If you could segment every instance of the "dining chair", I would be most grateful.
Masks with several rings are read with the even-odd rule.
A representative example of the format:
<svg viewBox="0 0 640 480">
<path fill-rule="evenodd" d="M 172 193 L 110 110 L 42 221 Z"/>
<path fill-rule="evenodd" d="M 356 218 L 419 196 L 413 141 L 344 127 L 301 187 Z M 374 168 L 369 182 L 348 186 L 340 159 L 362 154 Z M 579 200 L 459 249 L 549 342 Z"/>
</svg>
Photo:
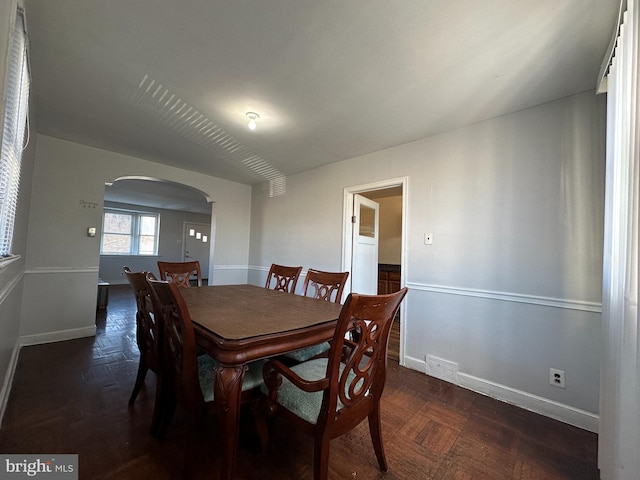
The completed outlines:
<svg viewBox="0 0 640 480">
<path fill-rule="evenodd" d="M 294 293 L 300 275 L 302 270 L 302 266 L 294 267 L 285 266 L 274 264 L 272 264 L 268 273 L 265 285 L 265 288 L 289 293 Z"/>
<path fill-rule="evenodd" d="M 381 471 L 387 471 L 387 464 L 384 452 L 381 432 L 380 399 L 385 386 L 387 357 L 387 344 L 392 323 L 400 304 L 407 292 L 406 287 L 391 295 L 371 295 L 349 294 L 341 311 L 330 349 L 326 358 L 312 359 L 289 368 L 278 360 L 270 360 L 264 366 L 263 372 L 265 384 L 262 392 L 268 395 L 266 411 L 269 416 L 280 416 L 314 437 L 314 480 L 326 480 L 328 475 L 329 452 L 330 440 L 347 433 L 367 418 L 375 454 Z M 358 332 L 357 341 L 349 339 L 346 334 L 353 330 Z"/>
<path fill-rule="evenodd" d="M 327 272 L 309 268 L 307 272 L 303 287 L 303 296 L 309 296 L 318 299 L 336 303 L 341 303 L 343 291 L 345 287 L 349 272 Z M 322 343 L 291 352 L 283 355 L 284 358 L 297 362 L 305 361 L 328 350 L 330 346 L 329 342 Z"/>
<path fill-rule="evenodd" d="M 175 283 L 178 287 L 191 287 L 190 281 L 194 275 L 197 282 L 197 286 L 202 286 L 202 275 L 199 261 L 180 262 L 170 262 L 158 261 L 157 263 L 161 280 Z"/>
<path fill-rule="evenodd" d="M 137 307 L 136 318 L 136 340 L 140 354 L 138 370 L 133 390 L 128 402 L 131 406 L 135 401 L 141 388 L 144 384 L 147 373 L 150 369 L 156 376 L 156 385 L 155 402 L 150 431 L 151 434 L 155 435 L 159 426 L 159 422 L 161 415 L 162 367 L 161 361 L 162 329 L 157 317 L 153 314 L 149 289 L 146 279 L 148 275 L 154 275 L 143 271 L 135 272 L 125 265 L 123 272 L 127 280 L 133 288 Z"/>
<path fill-rule="evenodd" d="M 185 302 L 176 283 L 159 280 L 147 276 L 147 281 L 151 294 L 154 312 L 161 317 L 164 328 L 163 355 L 163 363 L 165 379 L 163 417 L 159 428 L 158 437 L 163 436 L 173 416 L 176 406 L 180 405 L 188 415 L 187 435 L 187 443 L 185 451 L 182 478 L 190 477 L 195 466 L 198 434 L 206 416 L 215 413 L 214 402 L 214 380 L 217 362 L 207 354 L 197 355 L 196 339 L 191 317 Z M 265 360 L 249 363 L 243 379 L 241 401 L 246 401 L 259 396 L 259 387 L 263 384 L 262 370 Z"/>
</svg>

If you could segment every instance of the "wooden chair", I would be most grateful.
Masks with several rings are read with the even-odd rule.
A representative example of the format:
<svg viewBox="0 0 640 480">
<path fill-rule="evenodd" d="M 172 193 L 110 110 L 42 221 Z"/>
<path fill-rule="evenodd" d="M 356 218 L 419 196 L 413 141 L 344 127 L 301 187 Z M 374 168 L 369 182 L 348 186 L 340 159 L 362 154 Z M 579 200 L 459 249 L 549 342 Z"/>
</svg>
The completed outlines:
<svg viewBox="0 0 640 480">
<path fill-rule="evenodd" d="M 303 296 L 309 296 L 309 289 L 313 289 L 313 298 L 320 299 L 336 303 L 340 303 L 342 299 L 342 294 L 350 272 L 325 272 L 309 268 L 307 272 L 303 288 Z"/>
<path fill-rule="evenodd" d="M 303 288 L 303 296 L 311 296 L 314 298 L 336 303 L 340 303 L 349 272 L 326 272 L 313 269 L 308 269 Z M 283 355 L 284 358 L 298 362 L 305 361 L 328 350 L 330 346 L 329 342 L 323 342 L 323 343 L 288 353 Z"/>
<path fill-rule="evenodd" d="M 146 279 L 147 275 L 154 275 L 143 271 L 134 273 L 129 267 L 125 266 L 123 272 L 126 278 L 133 288 L 137 306 L 136 319 L 136 340 L 140 354 L 138 370 L 134 387 L 128 402 L 130 406 L 135 402 L 141 388 L 144 384 L 148 369 L 156 374 L 156 385 L 155 404 L 152 419 L 150 433 L 156 436 L 161 414 L 162 368 L 161 359 L 162 329 L 152 311 L 151 300 Z"/>
<path fill-rule="evenodd" d="M 188 414 L 188 435 L 183 467 L 182 478 L 188 478 L 193 472 L 197 447 L 197 437 L 206 415 L 214 414 L 214 379 L 217 362 L 208 355 L 197 355 L 195 334 L 191 318 L 187 307 L 176 283 L 158 280 L 148 277 L 147 281 L 151 294 L 154 312 L 161 317 L 164 330 L 163 364 L 165 379 L 163 416 L 159 430 L 159 437 L 164 434 L 172 418 L 176 405 L 181 405 Z M 258 395 L 259 391 L 258 387 L 262 385 L 262 368 L 265 361 L 258 361 L 250 364 L 245 373 L 242 388 L 244 401 Z"/>
<path fill-rule="evenodd" d="M 265 288 L 294 294 L 297 282 L 302 270 L 302 266 L 296 267 L 291 267 L 274 264 L 272 264 L 268 273 Z"/>
<path fill-rule="evenodd" d="M 380 400 L 386 381 L 387 344 L 392 323 L 399 306 L 407 291 L 406 287 L 398 292 L 388 295 L 369 295 L 349 294 L 342 309 L 327 358 L 313 359 L 290 368 L 277 360 L 268 361 L 264 367 L 265 391 L 268 395 L 267 410 L 269 415 L 278 415 L 285 418 L 314 437 L 314 480 L 326 480 L 328 473 L 329 451 L 330 440 L 346 433 L 367 418 L 374 449 L 381 471 L 387 471 L 387 466 L 381 434 Z M 358 331 L 357 341 L 348 340 L 345 335 L 352 330 Z"/>
<path fill-rule="evenodd" d="M 190 281 L 194 275 L 197 281 L 197 286 L 202 286 L 202 275 L 199 261 L 179 262 L 168 262 L 158 261 L 157 263 L 161 280 L 175 283 L 178 287 L 190 287 Z"/>
</svg>

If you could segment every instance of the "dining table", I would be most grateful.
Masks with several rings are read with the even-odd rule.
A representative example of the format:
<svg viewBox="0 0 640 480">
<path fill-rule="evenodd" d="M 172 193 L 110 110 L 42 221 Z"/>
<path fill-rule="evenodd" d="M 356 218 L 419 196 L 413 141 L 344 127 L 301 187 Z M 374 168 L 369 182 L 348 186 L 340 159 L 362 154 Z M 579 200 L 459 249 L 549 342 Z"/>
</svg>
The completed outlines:
<svg viewBox="0 0 640 480">
<path fill-rule="evenodd" d="M 180 289 L 192 319 L 198 346 L 218 362 L 214 377 L 214 406 L 221 430 L 222 450 L 221 479 L 228 480 L 233 478 L 237 454 L 242 380 L 250 362 L 280 355 L 332 339 L 342 306 L 338 304 L 290 293 L 286 293 L 252 285 L 215 285 Z"/>
</svg>

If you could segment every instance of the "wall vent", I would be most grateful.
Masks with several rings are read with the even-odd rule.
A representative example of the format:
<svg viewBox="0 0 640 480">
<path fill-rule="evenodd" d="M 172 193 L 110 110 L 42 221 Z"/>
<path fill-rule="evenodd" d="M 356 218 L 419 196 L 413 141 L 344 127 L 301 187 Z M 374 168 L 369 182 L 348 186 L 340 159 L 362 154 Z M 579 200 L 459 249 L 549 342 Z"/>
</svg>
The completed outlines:
<svg viewBox="0 0 640 480">
<path fill-rule="evenodd" d="M 457 376 L 458 372 L 458 364 L 432 355 L 426 354 L 426 374 L 440 379 L 458 385 L 458 380 Z"/>
</svg>

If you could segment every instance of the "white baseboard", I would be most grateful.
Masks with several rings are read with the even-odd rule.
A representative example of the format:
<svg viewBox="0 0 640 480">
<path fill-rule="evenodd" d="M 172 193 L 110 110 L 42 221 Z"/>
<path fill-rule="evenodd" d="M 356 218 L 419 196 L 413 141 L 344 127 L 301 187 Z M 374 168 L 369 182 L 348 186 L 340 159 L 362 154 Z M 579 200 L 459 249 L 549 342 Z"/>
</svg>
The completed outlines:
<svg viewBox="0 0 640 480">
<path fill-rule="evenodd" d="M 457 372 L 457 385 L 476 392 L 516 406 L 598 434 L 599 422 L 599 415 L 519 390 L 460 372 Z M 405 357 L 403 366 L 422 372 L 426 372 L 426 361 L 410 357 Z"/>
<path fill-rule="evenodd" d="M 96 332 L 96 325 L 91 325 L 93 326 L 47 333 L 23 336 L 18 339 L 20 347 L 68 340 L 87 337 L 95 336 Z"/>
<path fill-rule="evenodd" d="M 0 425 L 1 425 L 8 401 L 15 372 L 18 360 L 20 345 L 18 340 L 14 346 L 9 363 L 0 394 Z"/>
</svg>

